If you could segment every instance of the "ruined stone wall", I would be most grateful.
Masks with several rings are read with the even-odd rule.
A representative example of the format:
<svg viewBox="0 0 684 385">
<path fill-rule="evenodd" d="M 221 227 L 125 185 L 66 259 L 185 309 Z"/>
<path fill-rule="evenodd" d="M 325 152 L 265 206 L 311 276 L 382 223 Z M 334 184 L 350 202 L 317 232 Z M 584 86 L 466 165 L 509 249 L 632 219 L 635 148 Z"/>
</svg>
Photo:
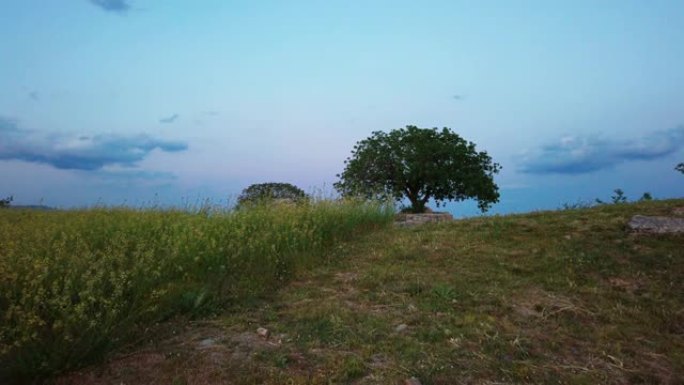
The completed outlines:
<svg viewBox="0 0 684 385">
<path fill-rule="evenodd" d="M 417 214 L 403 213 L 396 216 L 395 223 L 397 226 L 404 227 L 419 225 L 427 223 L 431 223 L 446 222 L 453 221 L 453 216 L 448 213 L 429 213 Z"/>
</svg>

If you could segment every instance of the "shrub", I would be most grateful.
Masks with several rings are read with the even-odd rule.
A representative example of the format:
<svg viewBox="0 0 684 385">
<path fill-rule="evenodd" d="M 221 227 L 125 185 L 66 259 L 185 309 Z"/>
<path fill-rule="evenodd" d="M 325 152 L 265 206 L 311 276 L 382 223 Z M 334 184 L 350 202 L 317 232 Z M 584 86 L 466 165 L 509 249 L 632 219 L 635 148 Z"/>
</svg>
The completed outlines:
<svg viewBox="0 0 684 385">
<path fill-rule="evenodd" d="M 260 184 L 254 184 L 243 190 L 238 199 L 238 208 L 255 205 L 256 204 L 270 203 L 279 201 L 283 201 L 295 203 L 300 203 L 308 200 L 308 197 L 304 191 L 293 185 L 288 183 L 262 183 Z"/>
</svg>

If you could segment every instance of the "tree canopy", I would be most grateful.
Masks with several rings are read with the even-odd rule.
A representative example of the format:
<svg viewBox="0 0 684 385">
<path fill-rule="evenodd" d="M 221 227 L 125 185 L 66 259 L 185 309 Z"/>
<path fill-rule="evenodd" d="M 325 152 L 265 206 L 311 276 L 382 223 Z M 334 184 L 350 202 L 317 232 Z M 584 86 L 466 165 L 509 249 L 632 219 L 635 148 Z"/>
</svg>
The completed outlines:
<svg viewBox="0 0 684 385">
<path fill-rule="evenodd" d="M 438 206 L 445 201 L 460 201 L 468 199 L 476 199 L 480 209 L 484 212 L 499 199 L 498 187 L 494 182 L 493 177 L 500 169 L 500 165 L 494 162 L 486 152 L 477 152 L 474 143 L 466 141 L 448 128 L 420 128 L 410 125 L 401 129 L 393 130 L 388 133 L 376 131 L 367 139 L 357 142 L 353 149 L 352 154 L 345 162 L 345 168 L 342 174 L 337 174 L 340 180 L 333 185 L 344 196 L 362 196 L 368 198 L 390 197 L 398 201 L 407 198 L 411 203 L 411 212 L 424 212 L 428 201 L 433 198 Z"/>
<path fill-rule="evenodd" d="M 682 173 L 683 175 L 684 173 L 684 161 L 683 163 L 679 163 L 675 168 L 675 170 L 676 170 Z"/>
<path fill-rule="evenodd" d="M 281 200 L 285 200 L 293 202 L 301 202 L 307 200 L 308 198 L 305 192 L 292 184 L 286 183 L 261 183 L 259 184 L 253 184 L 243 190 L 238 199 L 238 207 L 243 207 L 251 204 L 271 202 Z"/>
</svg>

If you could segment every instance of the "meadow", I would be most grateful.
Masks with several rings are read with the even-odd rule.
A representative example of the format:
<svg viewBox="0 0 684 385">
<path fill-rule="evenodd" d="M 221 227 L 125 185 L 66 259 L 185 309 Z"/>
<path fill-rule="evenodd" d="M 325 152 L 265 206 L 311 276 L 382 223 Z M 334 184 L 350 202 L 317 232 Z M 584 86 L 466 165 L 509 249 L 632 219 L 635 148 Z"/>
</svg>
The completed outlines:
<svg viewBox="0 0 684 385">
<path fill-rule="evenodd" d="M 296 271 L 317 264 L 323 252 L 340 242 L 389 223 L 394 215 L 390 208 L 378 205 L 348 202 L 321 201 L 304 205 L 257 206 L 247 210 L 232 211 L 207 209 L 181 210 L 102 208 L 61 211 L 0 210 L 0 381 L 28 381 L 55 374 L 101 360 L 109 352 L 127 346 L 134 346 L 149 337 L 159 323 L 180 316 L 190 318 L 206 316 L 272 292 L 290 279 Z"/>
<path fill-rule="evenodd" d="M 389 226 L 394 214 L 388 207 L 326 202 L 302 206 L 262 207 L 233 213 L 111 209 L 57 212 L 3 211 L 0 215 L 0 324 L 3 376 L 11 381 L 44 381 L 60 385 L 103 384 L 199 385 L 216 384 L 401 384 L 413 377 L 423 385 L 549 383 L 578 384 L 681 384 L 684 377 L 684 242 L 683 234 L 634 234 L 625 226 L 633 215 L 673 215 L 684 203 L 682 199 L 613 204 L 503 216 L 479 217 L 409 228 Z M 258 328 L 268 329 L 268 336 L 259 335 Z"/>
<path fill-rule="evenodd" d="M 633 215 L 673 215 L 675 208 L 684 206 L 684 200 L 668 200 L 467 219 L 410 228 L 386 227 L 332 246 L 309 268 L 299 271 L 292 280 L 269 294 L 216 315 L 170 325 L 166 335 L 144 343 L 134 349 L 108 357 L 104 363 L 70 373 L 56 379 L 57 385 L 152 384 L 196 385 L 219 384 L 404 384 L 413 377 L 423 385 L 480 384 L 681 384 L 684 374 L 684 243 L 683 234 L 634 234 L 625 226 Z M 257 335 L 259 326 L 271 331 L 268 340 Z"/>
</svg>

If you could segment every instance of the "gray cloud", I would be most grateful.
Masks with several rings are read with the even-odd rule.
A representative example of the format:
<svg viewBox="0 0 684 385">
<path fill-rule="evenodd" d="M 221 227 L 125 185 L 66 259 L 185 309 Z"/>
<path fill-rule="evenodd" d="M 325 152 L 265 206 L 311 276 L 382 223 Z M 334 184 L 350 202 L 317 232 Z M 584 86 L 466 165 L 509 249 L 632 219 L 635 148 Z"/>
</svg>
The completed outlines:
<svg viewBox="0 0 684 385">
<path fill-rule="evenodd" d="M 106 11 L 111 12 L 126 13 L 130 8 L 130 6 L 127 2 L 127 0 L 90 0 L 91 3 L 97 6 Z"/>
<path fill-rule="evenodd" d="M 167 152 L 179 152 L 187 149 L 188 145 L 183 142 L 157 139 L 144 134 L 129 136 L 112 135 L 72 136 L 66 135 L 46 134 L 31 130 L 27 130 L 19 127 L 17 121 L 0 116 L 0 160 L 17 160 L 35 163 L 47 164 L 59 169 L 66 169 L 92 171 L 111 166 L 134 167 L 155 149 Z"/>
<path fill-rule="evenodd" d="M 172 123 L 178 118 L 179 118 L 179 114 L 174 114 L 168 117 L 162 118 L 159 119 L 159 123 L 167 124 Z"/>
<path fill-rule="evenodd" d="M 543 146 L 538 150 L 524 156 L 520 170 L 525 173 L 536 174 L 582 174 L 609 168 L 621 163 L 638 160 L 652 160 L 665 157 L 678 151 L 684 147 L 684 125 L 668 130 L 655 132 L 649 135 L 636 139 L 624 141 L 599 139 L 601 138 L 568 136 L 562 138 L 559 142 Z"/>
</svg>

